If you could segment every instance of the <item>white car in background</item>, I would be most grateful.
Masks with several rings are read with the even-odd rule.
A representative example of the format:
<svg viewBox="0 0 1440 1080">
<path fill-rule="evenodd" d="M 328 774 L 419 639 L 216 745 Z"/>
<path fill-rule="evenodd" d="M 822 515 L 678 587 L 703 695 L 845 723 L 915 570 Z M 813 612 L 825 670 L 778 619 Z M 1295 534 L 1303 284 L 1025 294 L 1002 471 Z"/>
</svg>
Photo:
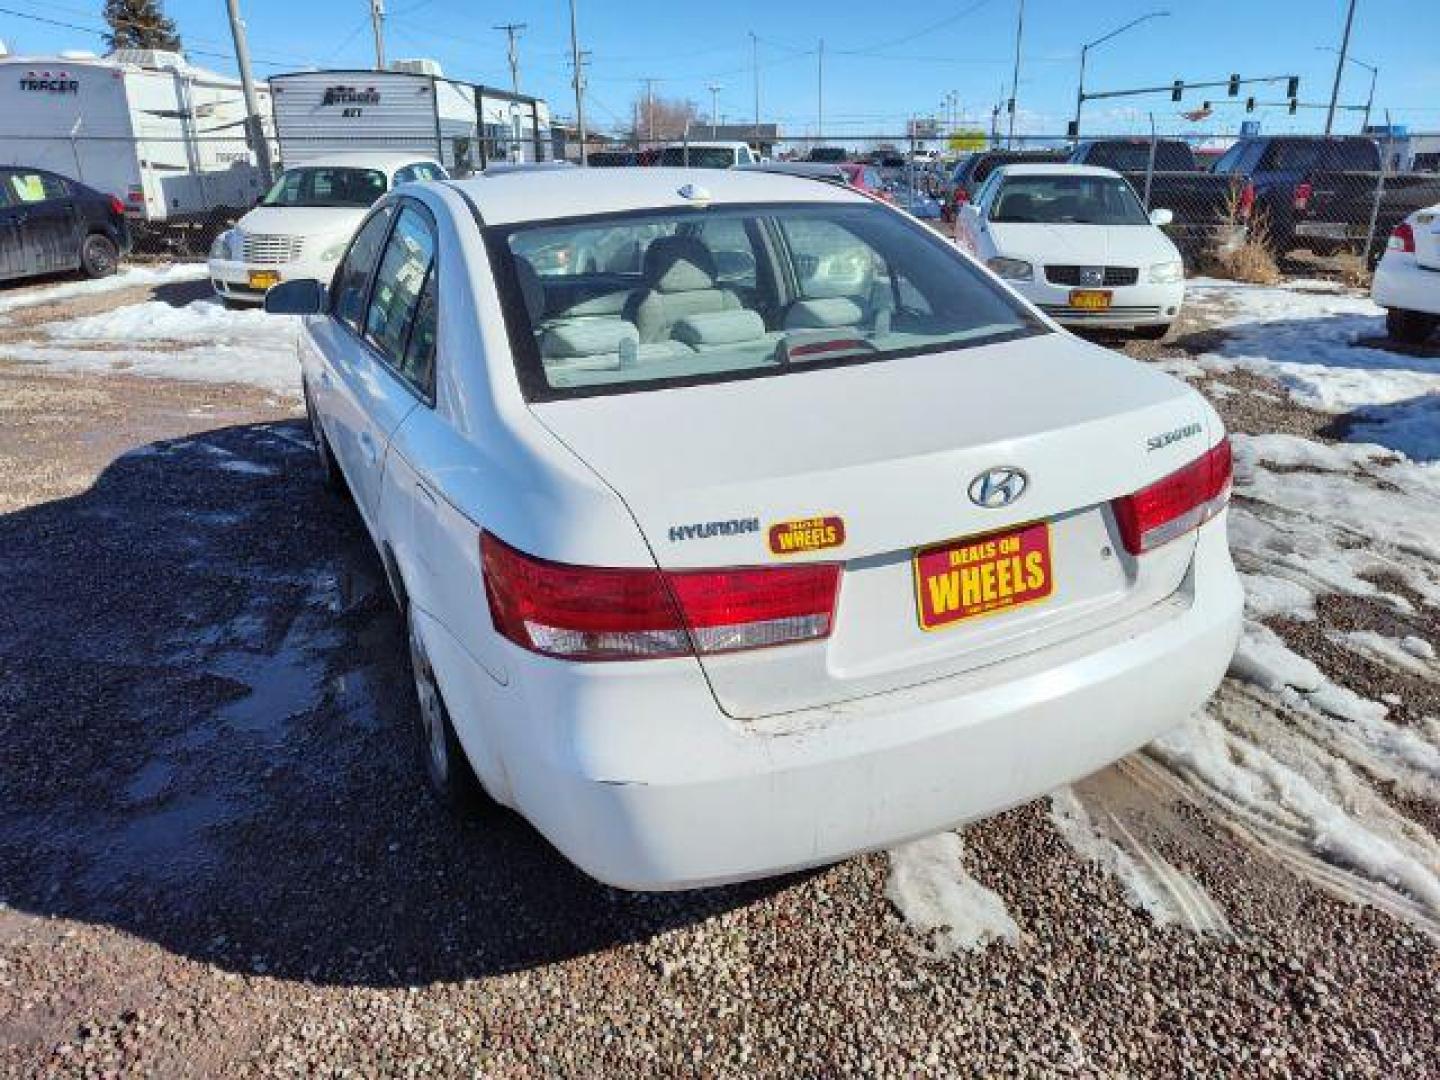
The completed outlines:
<svg viewBox="0 0 1440 1080">
<path fill-rule="evenodd" d="M 746 143 L 739 141 L 688 141 L 668 144 L 660 150 L 656 164 L 665 167 L 682 167 L 716 169 L 759 163 L 761 159 Z"/>
<path fill-rule="evenodd" d="M 1169 210 L 1157 209 L 1147 214 L 1128 182 L 1116 172 L 1099 167 L 1059 164 L 1009 165 L 996 169 L 957 215 L 957 240 L 1016 291 L 1062 325 L 1133 329 L 1139 337 L 1162 338 L 1180 312 L 1184 294 L 1183 266 L 1179 250 L 1160 228 L 1174 218 Z"/>
<path fill-rule="evenodd" d="M 1372 286 L 1372 298 L 1376 304 L 1387 309 L 1387 330 L 1391 338 L 1405 343 L 1420 344 L 1440 325 L 1440 203 L 1411 215 L 1395 228 L 1374 274 Z"/>
<path fill-rule="evenodd" d="M 378 198 L 399 184 L 446 178 L 445 169 L 428 156 L 357 152 L 321 157 L 285 170 L 256 206 L 213 242 L 208 263 L 210 281 L 217 295 L 229 305 L 260 304 L 267 290 L 279 281 L 299 278 L 328 281 L 360 221 Z"/>
<path fill-rule="evenodd" d="M 288 281 L 268 293 L 266 310 L 304 315 L 299 347 L 306 406 L 325 477 L 353 494 L 408 624 L 426 773 L 442 800 L 460 807 L 483 793 L 519 811 L 584 871 L 621 888 L 676 889 L 781 873 L 922 836 L 1036 797 L 1125 755 L 1191 714 L 1217 687 L 1238 640 L 1242 595 L 1224 534 L 1231 452 L 1218 415 L 1193 388 L 1153 368 L 1058 331 L 941 237 L 900 211 L 844 187 L 762 172 L 655 169 L 522 172 L 406 187 L 384 198 L 360 228 L 332 283 Z"/>
</svg>

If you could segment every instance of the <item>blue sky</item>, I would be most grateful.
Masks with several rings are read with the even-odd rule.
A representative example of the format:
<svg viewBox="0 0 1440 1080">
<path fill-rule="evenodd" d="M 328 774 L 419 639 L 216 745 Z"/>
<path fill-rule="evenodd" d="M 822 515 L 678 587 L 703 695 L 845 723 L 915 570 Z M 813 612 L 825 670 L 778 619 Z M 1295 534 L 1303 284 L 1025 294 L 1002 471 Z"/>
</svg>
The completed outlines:
<svg viewBox="0 0 1440 1080">
<path fill-rule="evenodd" d="M 646 76 L 654 78 L 657 94 L 694 99 L 708 115 L 711 83 L 718 84 L 721 117 L 747 122 L 754 113 L 750 31 L 759 36 L 762 117 L 797 135 L 815 127 L 817 107 L 817 41 L 825 38 L 824 103 L 827 131 L 852 135 L 899 133 L 908 114 L 938 114 L 946 94 L 956 93 L 967 117 L 981 124 L 1010 80 L 1017 0 L 965 0 L 903 5 L 866 0 L 579 0 L 581 45 L 592 52 L 587 107 L 592 123 L 607 127 L 626 118 Z M 1148 11 L 1170 9 L 1170 16 L 1148 22 L 1091 52 L 1087 87 L 1100 89 L 1167 84 L 1172 80 L 1298 74 L 1302 101 L 1327 101 L 1336 57 L 1316 47 L 1339 45 L 1346 0 L 1026 0 L 1019 129 L 1059 135 L 1073 110 L 1080 45 Z M 563 0 L 388 0 L 387 49 L 389 56 L 431 56 L 453 77 L 508 86 L 504 36 L 491 26 L 505 22 L 527 22 L 521 41 L 522 90 L 547 97 L 561 116 L 574 112 L 569 80 L 568 4 Z M 1440 3 L 1435 0 L 1359 0 L 1351 53 L 1379 67 L 1376 120 L 1390 107 L 1394 121 L 1418 130 L 1440 130 Z M 368 66 L 374 61 L 367 0 L 241 0 L 259 74 L 302 68 Z M 0 35 L 16 53 L 99 47 L 95 34 L 6 14 L 19 11 L 82 27 L 99 27 L 100 0 L 0 0 Z M 1227 106 L 1202 125 L 1185 124 L 1167 95 L 1086 104 L 1088 130 L 1137 131 L 1152 108 L 1161 129 L 1233 133 L 1244 110 Z M 221 0 L 169 0 L 165 10 L 177 22 L 195 63 L 233 72 L 229 33 Z M 1257 111 L 1267 130 L 1316 129 L 1324 112 Z M 1348 64 L 1341 102 L 1364 103 L 1370 72 Z M 1197 108 L 1203 96 L 1224 100 L 1223 89 L 1187 94 L 1183 108 Z M 1358 128 L 1359 114 L 1341 114 L 1338 131 Z M 1257 98 L 1279 100 L 1284 88 L 1256 88 Z"/>
</svg>

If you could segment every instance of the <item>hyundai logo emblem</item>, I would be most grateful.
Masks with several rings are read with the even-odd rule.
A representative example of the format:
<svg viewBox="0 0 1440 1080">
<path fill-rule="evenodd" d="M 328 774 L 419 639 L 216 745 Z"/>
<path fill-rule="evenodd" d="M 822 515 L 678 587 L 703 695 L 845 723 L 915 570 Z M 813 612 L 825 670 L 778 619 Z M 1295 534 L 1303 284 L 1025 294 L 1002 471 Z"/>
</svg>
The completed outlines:
<svg viewBox="0 0 1440 1080">
<path fill-rule="evenodd" d="M 1015 467 L 1005 466 L 990 469 L 976 476 L 971 482 L 968 489 L 969 499 L 978 506 L 989 509 L 996 509 L 1008 506 L 1019 499 L 1028 486 L 1028 478 L 1024 471 Z"/>
</svg>

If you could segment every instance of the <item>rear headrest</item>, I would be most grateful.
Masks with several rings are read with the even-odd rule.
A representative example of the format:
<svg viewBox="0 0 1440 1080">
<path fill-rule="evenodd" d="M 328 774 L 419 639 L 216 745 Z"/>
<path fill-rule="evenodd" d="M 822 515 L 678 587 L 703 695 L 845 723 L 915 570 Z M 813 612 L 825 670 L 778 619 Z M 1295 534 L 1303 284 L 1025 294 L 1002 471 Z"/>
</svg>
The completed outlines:
<svg viewBox="0 0 1440 1080">
<path fill-rule="evenodd" d="M 765 336 L 765 326 L 762 317 L 753 310 L 740 309 L 716 312 L 691 314 L 675 323 L 671 331 L 672 339 L 694 347 L 726 345 L 761 339 Z"/>
<path fill-rule="evenodd" d="M 863 312 L 859 305 L 849 298 L 841 297 L 801 300 L 792 305 L 786 315 L 784 324 L 787 329 L 821 329 L 857 326 L 863 321 Z"/>
<path fill-rule="evenodd" d="M 713 289 L 716 273 L 715 260 L 708 248 L 698 238 L 687 236 L 670 236 L 652 241 L 645 254 L 643 268 L 644 279 L 649 288 L 662 293 L 674 293 Z"/>
<path fill-rule="evenodd" d="M 515 255 L 514 262 L 516 273 L 525 308 L 533 327 L 545 314 L 546 300 L 544 284 L 538 272 L 530 261 L 523 256 Z"/>
<path fill-rule="evenodd" d="M 546 330 L 541 343 L 541 354 L 544 359 L 570 359 L 620 353 L 623 342 L 638 346 L 638 332 L 632 324 L 619 320 L 580 320 L 560 324 Z"/>
</svg>

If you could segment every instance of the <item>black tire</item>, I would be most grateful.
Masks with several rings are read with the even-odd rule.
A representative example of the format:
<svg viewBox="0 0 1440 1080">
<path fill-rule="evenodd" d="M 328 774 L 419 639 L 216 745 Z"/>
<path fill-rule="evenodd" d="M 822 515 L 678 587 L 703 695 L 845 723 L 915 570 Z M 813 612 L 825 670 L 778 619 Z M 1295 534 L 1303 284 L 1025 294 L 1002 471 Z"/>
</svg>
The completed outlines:
<svg viewBox="0 0 1440 1080">
<path fill-rule="evenodd" d="M 343 494 L 347 491 L 345 480 L 339 468 L 314 408 L 308 388 L 304 385 L 303 394 L 305 407 L 324 487 L 333 494 Z"/>
<path fill-rule="evenodd" d="M 1141 340 L 1162 340 L 1170 331 L 1173 324 L 1169 323 L 1133 328 L 1132 336 Z"/>
<path fill-rule="evenodd" d="M 86 237 L 81 250 L 81 266 L 84 273 L 91 278 L 101 278 L 111 276 L 117 272 L 119 261 L 119 251 L 117 245 L 109 237 L 99 233 L 92 233 Z"/>
<path fill-rule="evenodd" d="M 1388 335 L 1392 340 L 1407 344 L 1418 345 L 1424 343 L 1440 323 L 1440 316 L 1400 309 L 1388 309 L 1386 317 L 1386 326 Z"/>
<path fill-rule="evenodd" d="M 437 800 L 451 813 L 462 818 L 475 817 L 494 810 L 496 805 L 485 793 L 457 737 L 416 625 L 412 607 L 407 614 L 407 623 L 412 671 L 417 695 L 417 746 L 429 788 Z"/>
</svg>

